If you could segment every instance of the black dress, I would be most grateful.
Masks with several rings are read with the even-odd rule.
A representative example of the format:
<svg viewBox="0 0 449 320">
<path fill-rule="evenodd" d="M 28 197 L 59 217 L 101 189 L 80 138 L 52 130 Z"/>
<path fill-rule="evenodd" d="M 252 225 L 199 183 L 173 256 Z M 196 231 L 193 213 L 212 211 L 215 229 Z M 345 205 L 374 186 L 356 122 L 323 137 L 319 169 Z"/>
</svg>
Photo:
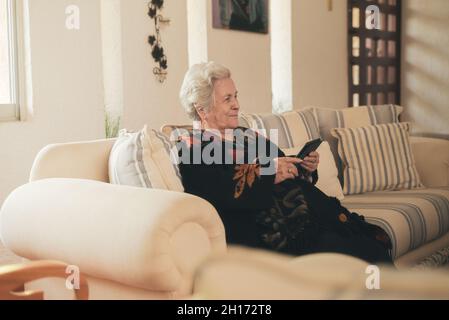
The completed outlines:
<svg viewBox="0 0 449 320">
<path fill-rule="evenodd" d="M 261 162 L 259 157 L 251 158 L 248 152 L 249 148 L 257 148 L 261 143 L 266 145 L 266 150 L 274 146 L 269 140 L 249 129 L 240 128 L 234 132 L 244 133 L 244 140 L 236 139 L 232 142 L 224 141 L 214 135 L 201 130 L 179 140 L 178 145 L 180 160 L 179 166 L 185 191 L 205 199 L 215 207 L 225 225 L 227 243 L 277 251 L 295 256 L 319 252 L 332 252 L 346 254 L 357 257 L 372 263 L 392 263 L 391 254 L 391 242 L 387 234 L 379 227 L 365 222 L 363 216 L 350 212 L 335 198 L 327 196 L 314 186 L 318 177 L 316 172 L 312 175 L 302 170 L 300 176 L 293 180 L 286 180 L 279 184 L 274 184 L 275 174 L 261 174 L 261 169 L 273 164 L 272 158 L 285 156 L 281 150 L 274 145 L 277 154 L 265 157 L 268 161 Z M 195 162 L 193 154 L 195 150 L 222 160 L 211 163 L 210 159 L 205 161 L 203 157 Z M 231 153 L 233 162 L 224 162 Z M 222 155 L 213 154 L 221 148 Z"/>
</svg>

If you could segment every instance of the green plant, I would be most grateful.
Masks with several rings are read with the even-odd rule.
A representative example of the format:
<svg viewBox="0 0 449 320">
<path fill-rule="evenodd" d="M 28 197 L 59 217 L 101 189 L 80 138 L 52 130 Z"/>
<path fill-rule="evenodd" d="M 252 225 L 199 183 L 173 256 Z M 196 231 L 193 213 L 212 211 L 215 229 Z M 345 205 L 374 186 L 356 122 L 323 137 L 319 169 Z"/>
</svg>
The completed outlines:
<svg viewBox="0 0 449 320">
<path fill-rule="evenodd" d="M 105 130 L 106 138 L 114 138 L 118 136 L 118 134 L 120 127 L 120 117 L 114 117 L 116 118 L 111 117 L 111 115 L 107 113 L 105 113 Z"/>
</svg>

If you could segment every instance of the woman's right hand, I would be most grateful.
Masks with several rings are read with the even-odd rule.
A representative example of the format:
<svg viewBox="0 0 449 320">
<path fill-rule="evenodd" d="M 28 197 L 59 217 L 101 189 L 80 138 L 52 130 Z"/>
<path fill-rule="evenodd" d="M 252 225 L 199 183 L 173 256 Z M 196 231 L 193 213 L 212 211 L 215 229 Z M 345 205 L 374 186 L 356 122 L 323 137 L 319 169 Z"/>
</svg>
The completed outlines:
<svg viewBox="0 0 449 320">
<path fill-rule="evenodd" d="M 274 159 L 276 167 L 276 174 L 274 184 L 278 184 L 288 179 L 292 179 L 296 178 L 299 174 L 296 165 L 300 163 L 304 160 L 294 157 L 280 157 L 275 159 Z"/>
</svg>

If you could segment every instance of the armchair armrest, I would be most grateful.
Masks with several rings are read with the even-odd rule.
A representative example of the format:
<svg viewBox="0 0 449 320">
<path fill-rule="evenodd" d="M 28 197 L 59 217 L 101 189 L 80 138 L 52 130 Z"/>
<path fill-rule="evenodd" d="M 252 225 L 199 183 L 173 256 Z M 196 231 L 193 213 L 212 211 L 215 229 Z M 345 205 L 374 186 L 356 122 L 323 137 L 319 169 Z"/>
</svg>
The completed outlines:
<svg viewBox="0 0 449 320">
<path fill-rule="evenodd" d="M 17 254 L 32 260 L 39 259 L 49 259 L 62 261 L 77 266 L 84 274 L 150 290 L 171 291 L 183 294 L 191 290 L 192 274 L 198 263 L 210 253 L 222 252 L 226 250 L 224 226 L 213 206 L 203 199 L 188 194 L 170 191 L 114 185 L 91 180 L 54 178 L 36 181 L 26 184 L 14 190 L 6 200 L 0 212 L 0 231 L 4 244 Z"/>
<path fill-rule="evenodd" d="M 421 137 L 410 137 L 411 145 L 415 160 L 416 166 L 422 182 L 427 187 L 436 187 L 449 186 L 449 140 Z"/>
</svg>

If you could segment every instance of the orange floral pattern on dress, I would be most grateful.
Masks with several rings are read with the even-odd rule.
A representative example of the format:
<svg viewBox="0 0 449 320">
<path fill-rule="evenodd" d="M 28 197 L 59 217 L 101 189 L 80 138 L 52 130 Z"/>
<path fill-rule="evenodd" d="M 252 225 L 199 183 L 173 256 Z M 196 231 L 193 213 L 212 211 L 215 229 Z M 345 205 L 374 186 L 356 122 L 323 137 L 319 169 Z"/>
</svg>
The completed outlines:
<svg viewBox="0 0 449 320">
<path fill-rule="evenodd" d="M 233 180 L 238 180 L 236 184 L 234 194 L 234 198 L 239 198 L 247 185 L 250 189 L 253 185 L 256 177 L 260 177 L 260 164 L 242 164 L 234 166 L 236 171 L 234 175 Z"/>
</svg>

